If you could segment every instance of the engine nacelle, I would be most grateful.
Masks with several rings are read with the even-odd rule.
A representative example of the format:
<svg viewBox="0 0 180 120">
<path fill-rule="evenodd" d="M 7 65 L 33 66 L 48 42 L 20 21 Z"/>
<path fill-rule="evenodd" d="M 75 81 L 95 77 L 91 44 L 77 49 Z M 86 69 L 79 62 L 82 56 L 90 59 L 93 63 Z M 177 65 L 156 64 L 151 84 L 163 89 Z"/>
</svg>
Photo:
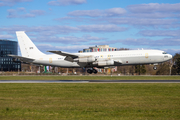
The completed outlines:
<svg viewBox="0 0 180 120">
<path fill-rule="evenodd" d="M 77 58 L 73 61 L 85 63 L 95 62 L 96 61 L 95 57 L 81 57 Z"/>
<path fill-rule="evenodd" d="M 114 65 L 114 60 L 109 60 L 105 61 L 98 61 L 98 66 L 107 66 Z"/>
</svg>

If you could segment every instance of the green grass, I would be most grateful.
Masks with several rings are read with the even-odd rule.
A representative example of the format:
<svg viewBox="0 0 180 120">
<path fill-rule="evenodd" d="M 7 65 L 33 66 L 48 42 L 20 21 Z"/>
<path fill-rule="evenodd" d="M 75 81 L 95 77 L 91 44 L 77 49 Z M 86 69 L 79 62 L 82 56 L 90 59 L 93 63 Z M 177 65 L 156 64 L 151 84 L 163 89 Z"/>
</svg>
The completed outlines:
<svg viewBox="0 0 180 120">
<path fill-rule="evenodd" d="M 147 84 L 130 84 L 120 83 L 100 84 L 88 83 L 74 84 L 76 83 L 69 84 L 65 83 L 61 84 L 50 84 L 44 83 L 46 84 L 0 84 L 0 120 L 13 120 L 28 119 L 53 120 L 57 119 L 82 120 L 106 120 L 130 120 L 134 119 L 149 120 L 159 119 L 166 120 L 176 120 L 180 119 L 180 84 L 161 84 L 157 83 Z"/>
<path fill-rule="evenodd" d="M 109 76 L 0 76 L 0 80 L 180 80 L 180 76 L 111 76 L 113 77 Z"/>
</svg>

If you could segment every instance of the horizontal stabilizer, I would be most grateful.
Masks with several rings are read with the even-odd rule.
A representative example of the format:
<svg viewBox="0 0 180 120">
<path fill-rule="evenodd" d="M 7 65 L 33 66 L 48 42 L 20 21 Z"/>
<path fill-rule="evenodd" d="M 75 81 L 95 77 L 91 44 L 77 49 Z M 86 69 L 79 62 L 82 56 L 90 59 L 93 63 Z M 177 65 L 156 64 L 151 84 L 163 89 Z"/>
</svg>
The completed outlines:
<svg viewBox="0 0 180 120">
<path fill-rule="evenodd" d="M 32 59 L 28 58 L 15 55 L 10 55 L 10 54 L 7 56 L 11 56 L 11 57 L 19 59 L 21 61 L 29 63 L 33 62 L 35 59 Z"/>
</svg>

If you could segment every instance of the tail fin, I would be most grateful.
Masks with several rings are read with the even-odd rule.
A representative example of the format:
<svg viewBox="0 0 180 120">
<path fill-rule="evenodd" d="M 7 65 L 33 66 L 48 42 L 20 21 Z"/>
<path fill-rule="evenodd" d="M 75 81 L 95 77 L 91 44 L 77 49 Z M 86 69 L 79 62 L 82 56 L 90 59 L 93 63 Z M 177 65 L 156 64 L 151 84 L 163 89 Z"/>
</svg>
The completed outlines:
<svg viewBox="0 0 180 120">
<path fill-rule="evenodd" d="M 16 33 L 19 44 L 22 56 L 24 57 L 33 58 L 38 56 L 45 55 L 45 54 L 40 51 L 39 50 L 29 38 L 25 33 L 24 31 L 16 31 Z"/>
</svg>

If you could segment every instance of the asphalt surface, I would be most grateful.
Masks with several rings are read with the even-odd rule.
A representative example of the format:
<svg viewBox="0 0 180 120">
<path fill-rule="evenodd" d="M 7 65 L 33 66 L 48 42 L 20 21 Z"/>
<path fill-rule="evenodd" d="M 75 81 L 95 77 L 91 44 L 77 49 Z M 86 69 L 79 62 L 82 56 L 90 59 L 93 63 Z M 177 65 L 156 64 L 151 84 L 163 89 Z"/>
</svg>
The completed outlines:
<svg viewBox="0 0 180 120">
<path fill-rule="evenodd" d="M 0 83 L 180 83 L 180 80 L 0 80 Z"/>
</svg>

